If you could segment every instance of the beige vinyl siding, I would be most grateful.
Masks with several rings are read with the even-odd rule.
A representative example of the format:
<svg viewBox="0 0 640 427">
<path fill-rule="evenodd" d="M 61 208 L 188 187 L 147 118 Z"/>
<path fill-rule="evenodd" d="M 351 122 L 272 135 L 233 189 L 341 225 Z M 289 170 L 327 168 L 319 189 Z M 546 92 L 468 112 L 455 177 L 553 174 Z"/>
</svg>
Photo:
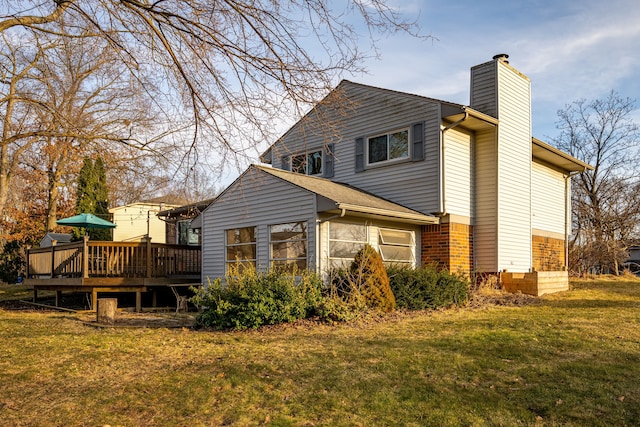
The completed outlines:
<svg viewBox="0 0 640 427">
<path fill-rule="evenodd" d="M 477 132 L 475 140 L 476 165 L 475 170 L 475 185 L 476 201 L 474 231 L 474 245 L 475 269 L 480 272 L 497 272 L 497 187 L 497 148 L 495 130 Z"/>
<path fill-rule="evenodd" d="M 261 173 L 255 169 L 251 168 L 235 182 L 213 203 L 203 213 L 203 253 L 202 278 L 205 284 L 208 278 L 223 277 L 225 272 L 225 230 L 230 229 L 257 226 L 257 265 L 259 269 L 268 269 L 270 257 L 269 225 L 298 221 L 307 221 L 307 243 L 308 267 L 314 268 L 316 242 L 315 237 L 316 220 L 315 195 L 307 191 L 265 173 Z"/>
<path fill-rule="evenodd" d="M 445 155 L 445 207 L 447 213 L 461 216 L 470 217 L 474 217 L 474 197 L 473 146 L 471 134 L 458 127 L 446 131 L 444 147 Z"/>
<path fill-rule="evenodd" d="M 112 215 L 112 221 L 117 225 L 113 232 L 113 241 L 140 241 L 145 238 L 148 232 L 153 243 L 176 243 L 174 242 L 166 242 L 166 223 L 157 216 L 158 211 L 174 207 L 178 207 L 173 205 L 160 205 L 141 203 L 135 203 L 129 205 L 113 208 L 109 210 Z"/>
<path fill-rule="evenodd" d="M 311 123 L 317 115 L 308 116 L 287 133 L 272 149 L 273 167 L 282 168 L 281 159 L 288 154 L 314 150 L 330 142 L 335 143 L 334 181 L 343 182 L 427 214 L 437 211 L 439 206 L 438 173 L 439 166 L 440 105 L 437 101 L 417 96 L 347 83 L 344 87 L 346 97 L 353 101 L 351 112 L 340 117 L 331 117 L 330 113 L 323 114 L 323 119 L 330 122 L 329 132 L 331 137 L 322 136 L 316 131 L 322 127 Z M 424 122 L 424 161 L 413 162 L 408 159 L 368 167 L 364 172 L 355 172 L 355 139 L 361 137 L 365 138 L 391 131 L 410 127 L 416 122 Z M 339 130 L 339 138 L 332 138 L 336 130 Z"/>
<path fill-rule="evenodd" d="M 566 206 L 565 187 L 565 179 L 563 173 L 536 162 L 532 163 L 532 225 L 533 229 L 542 230 L 563 235 L 565 232 L 567 211 L 561 207 Z"/>
<path fill-rule="evenodd" d="M 529 271 L 531 264 L 531 141 L 530 114 L 530 81 L 507 65 L 497 62 L 498 79 L 499 83 L 498 94 L 499 98 L 498 113 L 499 124 L 498 129 L 498 268 L 514 271 Z"/>
</svg>

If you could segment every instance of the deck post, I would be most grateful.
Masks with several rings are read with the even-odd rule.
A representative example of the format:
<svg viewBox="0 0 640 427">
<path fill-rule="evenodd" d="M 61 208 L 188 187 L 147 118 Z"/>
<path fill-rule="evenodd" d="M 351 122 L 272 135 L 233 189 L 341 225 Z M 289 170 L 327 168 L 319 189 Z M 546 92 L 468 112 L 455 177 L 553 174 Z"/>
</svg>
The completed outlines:
<svg viewBox="0 0 640 427">
<path fill-rule="evenodd" d="M 62 293 L 62 291 L 58 290 L 56 290 L 55 293 L 55 306 L 58 307 L 61 299 Z"/>
<path fill-rule="evenodd" d="M 55 278 L 55 249 L 57 242 L 56 240 L 52 240 L 51 245 L 51 268 L 50 272 L 51 274 L 51 278 Z"/>
<path fill-rule="evenodd" d="M 141 311 L 141 306 L 142 292 L 140 291 L 136 291 L 136 312 L 140 313 Z"/>
<path fill-rule="evenodd" d="M 37 297 L 38 291 L 36 286 L 34 286 L 33 289 L 33 302 L 36 303 L 37 301 Z"/>
<path fill-rule="evenodd" d="M 96 288 L 93 288 L 92 291 L 92 295 L 91 310 L 94 311 L 96 310 L 97 306 L 98 293 Z"/>
<path fill-rule="evenodd" d="M 147 271 L 146 272 L 146 277 L 151 279 L 152 275 L 152 269 L 153 263 L 152 258 L 152 254 L 151 237 L 147 236 L 146 241 L 146 249 L 147 253 L 146 260 L 146 267 Z"/>
<path fill-rule="evenodd" d="M 83 243 L 82 270 L 82 277 L 85 278 L 89 278 L 89 251 L 88 246 L 89 236 L 85 234 L 84 238 L 83 239 Z M 95 298 L 94 300 L 94 305 L 95 303 Z"/>
</svg>

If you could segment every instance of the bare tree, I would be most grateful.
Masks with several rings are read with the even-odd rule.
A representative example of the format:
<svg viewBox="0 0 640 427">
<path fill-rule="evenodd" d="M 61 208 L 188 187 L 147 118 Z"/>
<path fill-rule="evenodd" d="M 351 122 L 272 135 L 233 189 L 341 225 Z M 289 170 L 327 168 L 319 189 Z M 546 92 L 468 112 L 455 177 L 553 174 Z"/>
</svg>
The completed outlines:
<svg viewBox="0 0 640 427">
<path fill-rule="evenodd" d="M 415 23 L 404 20 L 386 0 L 350 0 L 341 4 L 318 0 L 313 1 L 233 0 L 186 0 L 164 1 L 135 0 L 22 0 L 15 2 L 6 2 L 0 12 L 0 32 L 34 31 L 55 33 L 65 37 L 95 37 L 103 39 L 119 53 L 119 59 L 133 76 L 145 82 L 152 82 L 166 91 L 162 99 L 152 98 L 168 118 L 191 117 L 191 140 L 187 160 L 193 163 L 198 161 L 197 141 L 206 141 L 206 146 L 213 147 L 222 162 L 229 156 L 236 162 L 248 149 L 273 138 L 273 121 L 285 117 L 294 118 L 324 96 L 343 72 L 361 72 L 364 56 L 375 55 L 375 35 L 401 31 L 415 33 Z M 51 26 L 66 17 L 75 24 L 62 30 Z M 372 46 L 361 51 L 360 46 Z"/>
<path fill-rule="evenodd" d="M 630 116 L 635 107 L 631 99 L 621 97 L 613 91 L 606 98 L 591 101 L 581 100 L 575 102 L 558 112 L 559 118 L 558 127 L 562 132 L 555 142 L 558 147 L 592 165 L 594 169 L 575 176 L 572 181 L 573 189 L 572 193 L 574 232 L 571 244 L 570 260 L 574 269 L 582 272 L 597 269 L 618 274 L 621 262 L 626 259 L 628 246 L 638 238 L 637 224 L 640 219 L 640 177 L 637 160 L 640 147 L 640 129 Z"/>
<path fill-rule="evenodd" d="M 39 37 L 23 38 L 20 43 L 7 43 L 5 47 L 11 55 L 6 54 L 0 61 L 7 71 L 8 90 L 5 95 L 3 133 L 0 145 L 0 214 L 4 211 L 12 177 L 20 166 L 36 170 L 45 168 L 48 184 L 47 230 L 52 230 L 56 224 L 58 193 L 64 177 L 77 172 L 82 158 L 96 145 L 115 143 L 141 147 L 148 144 L 139 142 L 134 135 L 147 133 L 153 124 L 153 110 L 139 101 L 139 81 L 122 78 L 122 68 L 105 42 L 94 38 L 62 38 L 46 34 Z M 29 60 L 20 60 L 19 53 Z"/>
</svg>

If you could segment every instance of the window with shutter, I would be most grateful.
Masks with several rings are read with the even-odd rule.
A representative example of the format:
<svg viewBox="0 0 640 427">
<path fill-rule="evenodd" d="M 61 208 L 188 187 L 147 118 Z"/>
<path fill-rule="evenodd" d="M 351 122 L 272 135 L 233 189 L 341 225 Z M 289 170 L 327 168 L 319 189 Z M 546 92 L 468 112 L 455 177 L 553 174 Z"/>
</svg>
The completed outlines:
<svg viewBox="0 0 640 427">
<path fill-rule="evenodd" d="M 330 178 L 334 176 L 334 159 L 335 157 L 334 152 L 335 148 L 335 144 L 331 143 L 332 144 L 327 144 L 326 149 L 323 160 L 323 177 Z"/>
</svg>

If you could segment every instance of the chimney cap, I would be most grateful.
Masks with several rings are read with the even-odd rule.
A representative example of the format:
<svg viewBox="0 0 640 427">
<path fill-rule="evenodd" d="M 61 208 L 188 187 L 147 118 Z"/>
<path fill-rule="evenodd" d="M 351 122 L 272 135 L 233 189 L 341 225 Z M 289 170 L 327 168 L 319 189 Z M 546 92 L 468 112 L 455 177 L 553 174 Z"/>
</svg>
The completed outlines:
<svg viewBox="0 0 640 427">
<path fill-rule="evenodd" d="M 502 53 L 493 56 L 493 60 L 503 60 L 503 61 L 508 63 L 509 54 Z"/>
</svg>

